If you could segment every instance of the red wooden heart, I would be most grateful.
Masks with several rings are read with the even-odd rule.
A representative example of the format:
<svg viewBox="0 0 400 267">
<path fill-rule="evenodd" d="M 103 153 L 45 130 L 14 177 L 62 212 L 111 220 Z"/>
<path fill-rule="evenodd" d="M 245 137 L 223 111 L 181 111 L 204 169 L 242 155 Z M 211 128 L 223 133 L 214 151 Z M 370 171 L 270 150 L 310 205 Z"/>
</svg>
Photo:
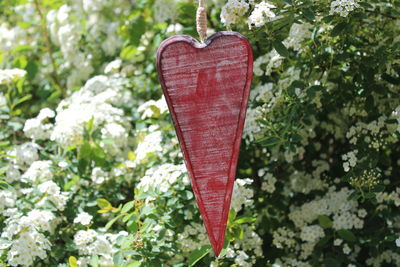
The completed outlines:
<svg viewBox="0 0 400 267">
<path fill-rule="evenodd" d="M 182 35 L 170 37 L 162 43 L 158 50 L 157 57 L 157 65 L 160 82 L 173 120 L 190 178 L 193 190 L 214 251 L 217 256 L 223 247 L 226 227 L 233 187 L 244 122 L 252 77 L 253 61 L 251 46 L 245 37 L 235 32 L 220 32 L 211 36 L 203 44 L 191 37 Z"/>
</svg>

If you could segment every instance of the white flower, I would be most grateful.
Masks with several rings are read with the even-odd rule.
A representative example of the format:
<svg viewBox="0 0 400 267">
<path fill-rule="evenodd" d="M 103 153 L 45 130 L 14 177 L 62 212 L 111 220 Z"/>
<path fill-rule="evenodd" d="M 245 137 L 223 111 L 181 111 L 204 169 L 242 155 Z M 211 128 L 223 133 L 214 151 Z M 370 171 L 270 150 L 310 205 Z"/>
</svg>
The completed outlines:
<svg viewBox="0 0 400 267">
<path fill-rule="evenodd" d="M 251 14 L 248 20 L 249 27 L 254 26 L 259 27 L 263 26 L 266 22 L 272 18 L 276 17 L 275 13 L 270 9 L 276 8 L 275 6 L 267 2 L 263 1 L 257 4 L 256 4 L 254 9 Z"/>
<path fill-rule="evenodd" d="M 15 205 L 15 202 L 17 198 L 17 196 L 13 193 L 7 190 L 1 190 L 0 193 L 0 211 L 2 212 L 5 208 L 12 207 Z"/>
<path fill-rule="evenodd" d="M 101 266 L 113 266 L 113 260 L 112 255 L 116 252 L 113 246 L 116 242 L 118 237 L 125 236 L 129 234 L 123 231 L 116 234 L 103 234 L 95 231 L 91 229 L 87 230 L 81 230 L 76 233 L 74 237 L 74 242 L 79 253 L 79 255 L 100 255 Z M 79 260 L 82 260 L 82 266 L 88 266 L 90 263 L 90 257 L 80 257 Z"/>
<path fill-rule="evenodd" d="M 89 214 L 85 212 L 82 212 L 74 219 L 74 223 L 81 223 L 83 225 L 89 225 L 91 223 L 93 216 L 92 216 Z"/>
<path fill-rule="evenodd" d="M 19 222 L 21 225 L 25 227 L 30 226 L 34 226 L 38 229 L 49 232 L 53 232 L 54 228 L 56 227 L 57 221 L 56 217 L 55 216 L 52 212 L 48 210 L 43 210 L 35 209 L 30 211 L 27 215 L 22 217 Z"/>
<path fill-rule="evenodd" d="M 105 2 L 101 0 L 82 0 L 83 8 L 86 11 L 84 12 L 91 13 L 98 12 L 102 9 L 106 2 Z"/>
<path fill-rule="evenodd" d="M 108 179 L 108 174 L 100 168 L 98 167 L 94 167 L 96 168 L 93 168 L 91 176 L 92 181 L 96 184 L 101 184 L 106 180 Z"/>
<path fill-rule="evenodd" d="M 13 149 L 10 153 L 10 155 L 16 157 L 13 159 L 13 163 L 15 164 L 20 168 L 26 169 L 25 168 L 25 167 L 31 164 L 39 158 L 38 151 L 39 147 L 37 144 L 30 142 L 16 146 L 15 145 Z"/>
<path fill-rule="evenodd" d="M 238 255 L 235 259 L 235 263 L 239 266 L 252 266 L 247 262 L 245 261 L 249 259 L 249 256 L 243 251 L 239 251 L 239 253 Z"/>
<path fill-rule="evenodd" d="M 301 229 L 301 231 L 300 238 L 304 241 L 311 242 L 315 242 L 319 240 L 321 238 L 325 236 L 325 234 L 322 228 L 318 225 L 313 225 L 309 226 L 306 226 Z"/>
<path fill-rule="evenodd" d="M 10 69 L 0 70 L 0 85 L 3 84 L 9 84 L 17 81 L 26 75 L 26 71 L 21 69 L 13 68 L 15 69 Z"/>
<path fill-rule="evenodd" d="M 58 165 L 60 168 L 64 168 L 68 166 L 68 163 L 64 161 L 60 161 L 58 164 Z"/>
<path fill-rule="evenodd" d="M 331 2 L 330 16 L 331 15 L 335 13 L 337 13 L 341 15 L 339 16 L 346 17 L 350 14 L 348 13 L 361 6 L 356 2 L 360 0 L 335 0 Z"/>
<path fill-rule="evenodd" d="M 41 109 L 37 117 L 38 119 L 43 120 L 47 118 L 53 118 L 55 116 L 55 112 L 52 110 L 48 108 L 44 108 L 42 109 Z"/>
<path fill-rule="evenodd" d="M 139 163 L 146 159 L 147 155 L 151 153 L 162 152 L 163 150 L 162 144 L 161 144 L 163 136 L 162 132 L 157 130 L 158 131 L 151 132 L 147 135 L 144 137 L 143 141 L 139 143 L 135 151 L 136 158 L 135 161 Z"/>
<path fill-rule="evenodd" d="M 343 240 L 341 239 L 335 239 L 334 242 L 334 246 L 340 246 L 342 244 Z"/>
<path fill-rule="evenodd" d="M 32 182 L 34 183 L 40 181 L 44 181 L 51 180 L 53 177 L 53 173 L 51 169 L 52 162 L 48 160 L 46 161 L 37 161 L 33 162 L 27 171 L 22 175 L 22 179 L 26 181 Z"/>
<path fill-rule="evenodd" d="M 187 176 L 182 175 L 186 173 L 186 169 L 184 165 L 163 164 L 157 167 L 151 168 L 146 171 L 146 175 L 141 178 L 137 188 L 142 190 L 146 192 L 150 189 L 157 189 L 163 192 L 167 192 L 174 184 L 178 182 L 178 176 L 179 177 L 183 176 L 179 182 L 186 184 L 190 183 L 189 182 Z"/>
<path fill-rule="evenodd" d="M 232 208 L 237 212 L 239 212 L 242 208 L 242 206 L 250 205 L 254 203 L 252 198 L 254 194 L 254 190 L 246 186 L 250 185 L 252 183 L 251 179 L 245 178 L 247 179 L 236 179 L 234 183 L 234 186 L 232 195 L 231 208 Z"/>
<path fill-rule="evenodd" d="M 357 158 L 356 156 L 358 152 L 358 150 L 353 150 L 355 151 L 351 151 L 346 154 L 342 155 L 342 159 L 344 160 L 343 167 L 345 172 L 348 172 L 350 169 L 350 167 L 355 167 L 357 163 Z"/>
<path fill-rule="evenodd" d="M 55 141 L 62 146 L 65 147 L 78 143 L 82 140 L 85 128 L 88 122 L 93 119 L 93 125 L 100 127 L 104 126 L 102 133 L 104 138 L 115 138 L 103 146 L 107 153 L 117 155 L 126 144 L 127 132 L 129 125 L 122 109 L 117 108 L 112 105 L 115 103 L 123 103 L 127 100 L 123 98 L 127 97 L 121 93 L 122 88 L 121 81 L 116 78 L 104 76 L 96 76 L 89 80 L 81 89 L 77 91 L 70 97 L 62 101 L 57 108 L 57 115 L 55 119 L 55 126 L 51 134 L 51 140 Z"/>
<path fill-rule="evenodd" d="M 45 193 L 51 195 L 58 195 L 60 193 L 60 189 L 59 186 L 52 181 L 46 181 L 38 186 L 38 188 L 41 193 Z"/>
<path fill-rule="evenodd" d="M 7 258 L 9 266 L 20 266 L 18 265 L 27 266 L 33 266 L 35 261 L 37 257 L 41 259 L 45 259 L 47 255 L 46 250 L 50 250 L 50 242 L 43 234 L 38 232 L 34 227 L 27 227 L 24 232 L 20 233 L 17 239 L 12 241 L 12 245 L 10 249 L 7 254 Z"/>
<path fill-rule="evenodd" d="M 367 214 L 367 211 L 364 209 L 360 209 L 358 212 L 358 216 L 361 218 L 365 218 Z"/>
<path fill-rule="evenodd" d="M 166 102 L 164 96 L 157 100 L 158 101 L 150 100 L 148 101 L 139 106 L 138 111 L 140 113 L 142 113 L 141 119 L 152 118 L 156 118 L 167 111 L 168 107 Z"/>
<path fill-rule="evenodd" d="M 177 1 L 171 0 L 155 0 L 152 9 L 154 13 L 153 17 L 157 23 L 163 23 L 167 21 L 168 20 L 175 21 L 178 14 Z"/>
<path fill-rule="evenodd" d="M 175 23 L 177 24 L 170 24 L 167 28 L 166 32 L 169 33 L 178 33 L 182 31 L 183 27 L 180 23 Z"/>
<path fill-rule="evenodd" d="M 237 22 L 241 16 L 242 17 L 247 12 L 249 8 L 249 4 L 245 1 L 241 0 L 228 0 L 228 1 L 222 8 L 220 16 L 221 17 L 221 21 L 224 25 L 228 26 Z"/>
<path fill-rule="evenodd" d="M 306 39 L 311 37 L 311 33 L 310 28 L 311 30 L 313 26 L 311 24 L 307 23 L 297 24 L 299 23 L 293 23 L 290 29 L 289 35 L 283 42 L 283 44 L 287 47 L 291 47 L 296 51 L 298 51 L 302 49 L 302 41 Z"/>
<path fill-rule="evenodd" d="M 12 165 L 10 165 L 7 170 L 5 180 L 7 181 L 5 182 L 11 183 L 20 179 L 21 178 L 21 174 L 19 170 Z"/>
<path fill-rule="evenodd" d="M 23 130 L 26 136 L 34 140 L 37 139 L 47 139 L 50 137 L 53 126 L 51 123 L 44 123 L 43 121 L 48 118 L 51 118 L 55 116 L 55 112 L 49 108 L 45 108 L 41 110 L 36 118 L 28 119 L 25 123 L 24 128 Z"/>
<path fill-rule="evenodd" d="M 117 59 L 111 62 L 105 67 L 104 72 L 106 74 L 111 73 L 115 73 L 119 71 L 121 67 L 122 63 L 122 61 L 121 59 Z"/>
<path fill-rule="evenodd" d="M 262 182 L 261 190 L 266 191 L 269 193 L 273 193 L 275 190 L 275 184 L 277 180 L 271 173 L 267 173 L 264 178 L 265 181 Z"/>
<path fill-rule="evenodd" d="M 343 253 L 347 255 L 350 254 L 351 250 L 351 248 L 347 245 L 349 244 L 344 244 L 343 249 Z"/>
<path fill-rule="evenodd" d="M 400 247 L 400 237 L 398 238 L 397 238 L 395 242 L 397 247 Z"/>
<path fill-rule="evenodd" d="M 81 230 L 76 233 L 74 237 L 74 242 L 78 248 L 79 249 L 82 247 L 84 247 L 89 243 L 93 242 L 95 239 L 97 235 L 96 231 L 90 229 L 86 231 L 82 230 Z"/>
</svg>

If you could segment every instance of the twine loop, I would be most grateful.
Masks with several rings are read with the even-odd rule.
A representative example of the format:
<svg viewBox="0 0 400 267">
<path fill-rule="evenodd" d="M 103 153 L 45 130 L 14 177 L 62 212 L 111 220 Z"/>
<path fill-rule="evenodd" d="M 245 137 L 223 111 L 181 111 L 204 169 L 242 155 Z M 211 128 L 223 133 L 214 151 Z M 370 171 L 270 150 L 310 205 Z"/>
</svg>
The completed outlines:
<svg viewBox="0 0 400 267">
<path fill-rule="evenodd" d="M 207 18 L 206 9 L 205 0 L 199 0 L 199 3 L 198 8 L 196 14 L 196 25 L 197 31 L 200 37 L 201 42 L 205 42 L 204 41 L 207 37 Z"/>
</svg>

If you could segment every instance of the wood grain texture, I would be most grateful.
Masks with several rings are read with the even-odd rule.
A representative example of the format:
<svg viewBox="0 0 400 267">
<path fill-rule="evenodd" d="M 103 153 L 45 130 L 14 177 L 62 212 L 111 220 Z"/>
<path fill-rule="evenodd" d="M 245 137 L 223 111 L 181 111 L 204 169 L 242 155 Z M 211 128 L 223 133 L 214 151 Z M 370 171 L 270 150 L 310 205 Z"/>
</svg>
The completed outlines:
<svg viewBox="0 0 400 267">
<path fill-rule="evenodd" d="M 252 76 L 253 60 L 251 47 L 246 38 L 236 32 L 220 32 L 213 35 L 203 43 L 199 43 L 193 37 L 181 35 L 171 37 L 163 42 L 157 52 L 157 65 L 160 82 L 170 110 L 191 181 L 193 190 L 214 251 L 217 256 L 223 247 L 226 227 L 236 170 Z"/>
</svg>

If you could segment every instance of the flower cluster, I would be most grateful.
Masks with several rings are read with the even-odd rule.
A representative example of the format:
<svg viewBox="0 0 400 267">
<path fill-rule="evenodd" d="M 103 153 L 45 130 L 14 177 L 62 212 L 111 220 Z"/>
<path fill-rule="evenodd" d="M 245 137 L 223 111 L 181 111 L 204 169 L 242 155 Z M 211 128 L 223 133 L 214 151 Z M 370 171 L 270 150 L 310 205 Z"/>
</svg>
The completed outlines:
<svg viewBox="0 0 400 267">
<path fill-rule="evenodd" d="M 249 26 L 261 27 L 262 26 L 268 21 L 276 17 L 275 13 L 270 9 L 272 9 L 276 8 L 276 6 L 268 2 L 263 1 L 255 5 L 254 9 L 249 17 L 248 22 Z"/>
<path fill-rule="evenodd" d="M 236 179 L 234 185 L 232 196 L 231 207 L 233 209 L 237 212 L 241 210 L 243 205 L 246 206 L 253 204 L 253 190 L 246 185 L 251 185 L 252 181 L 252 180 L 248 178 L 244 179 Z"/>
<path fill-rule="evenodd" d="M 343 17 L 347 17 L 351 11 L 352 11 L 355 9 L 360 7 L 360 6 L 357 1 L 359 0 L 335 0 L 331 2 L 331 5 L 330 14 L 338 13 L 339 15 Z"/>
<path fill-rule="evenodd" d="M 116 234 L 113 234 L 97 232 L 91 229 L 87 230 L 81 230 L 77 232 L 74 236 L 74 243 L 78 250 L 79 255 L 78 262 L 79 266 L 90 266 L 91 256 L 95 255 L 98 256 L 102 266 L 113 266 L 113 253 L 117 250 L 112 246 L 115 244 L 118 237 L 127 235 L 127 232 L 122 231 Z"/>
<path fill-rule="evenodd" d="M 221 14 L 221 22 L 228 26 L 232 24 L 234 24 L 247 12 L 249 8 L 249 4 L 246 1 L 242 0 L 230 0 L 222 7 Z"/>
<path fill-rule="evenodd" d="M 3 70 L 0 70 L 0 85 L 6 85 L 17 81 L 26 75 L 26 71 L 21 69 L 7 69 Z"/>
</svg>

